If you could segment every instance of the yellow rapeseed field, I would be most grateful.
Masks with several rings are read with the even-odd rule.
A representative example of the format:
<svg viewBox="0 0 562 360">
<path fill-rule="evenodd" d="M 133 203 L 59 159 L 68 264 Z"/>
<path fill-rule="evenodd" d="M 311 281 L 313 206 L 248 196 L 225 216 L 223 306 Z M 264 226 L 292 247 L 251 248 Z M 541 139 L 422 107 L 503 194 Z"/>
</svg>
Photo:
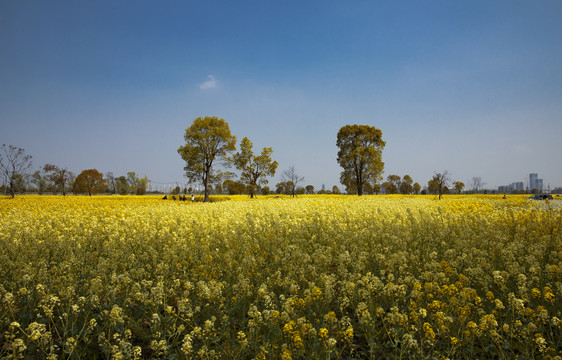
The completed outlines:
<svg viewBox="0 0 562 360">
<path fill-rule="evenodd" d="M 521 197 L 481 196 L 449 196 L 440 201 L 431 196 L 335 196 L 235 198 L 239 200 L 208 203 L 171 201 L 149 196 L 19 196 L 14 199 L 0 198 L 0 327 L 2 334 L 1 359 L 193 359 L 337 359 L 341 358 L 466 359 L 562 359 L 562 201 L 534 202 Z"/>
</svg>

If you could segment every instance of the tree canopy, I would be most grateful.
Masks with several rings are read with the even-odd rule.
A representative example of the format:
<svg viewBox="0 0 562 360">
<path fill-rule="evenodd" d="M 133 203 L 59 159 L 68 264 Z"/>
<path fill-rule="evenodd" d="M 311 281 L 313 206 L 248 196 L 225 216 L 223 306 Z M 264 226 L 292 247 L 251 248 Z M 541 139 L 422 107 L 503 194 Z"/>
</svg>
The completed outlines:
<svg viewBox="0 0 562 360">
<path fill-rule="evenodd" d="M 186 177 L 192 182 L 200 182 L 204 185 L 205 191 L 204 201 L 209 201 L 209 187 L 210 183 L 215 182 L 220 172 L 216 171 L 213 166 L 222 161 L 226 162 L 228 158 L 228 153 L 235 151 L 236 136 L 232 135 L 228 124 L 224 119 L 220 119 L 215 116 L 211 117 L 207 116 L 203 118 L 200 117 L 194 120 L 192 125 L 186 129 L 184 137 L 186 144 L 178 148 L 178 152 L 187 165 L 183 168 L 186 172 Z"/>
<path fill-rule="evenodd" d="M 74 181 L 73 186 L 73 193 L 87 193 L 91 196 L 93 194 L 101 193 L 105 191 L 107 187 L 106 181 L 105 181 L 102 173 L 95 169 L 87 169 L 89 170 L 84 170 L 78 175 Z"/>
<path fill-rule="evenodd" d="M 340 182 L 346 186 L 348 193 L 356 192 L 359 196 L 363 194 L 364 185 L 371 180 L 374 184 L 381 178 L 384 166 L 382 159 L 382 153 L 385 143 L 382 139 L 382 131 L 373 126 L 363 125 L 346 125 L 339 130 L 337 136 L 337 145 L 339 149 L 337 160 L 340 165 L 343 169 L 340 176 Z"/>
<path fill-rule="evenodd" d="M 255 156 L 252 150 L 253 146 L 252 142 L 245 136 L 240 143 L 240 151 L 234 155 L 234 163 L 237 169 L 241 171 L 240 180 L 243 184 L 245 184 L 250 194 L 251 198 L 256 194 L 260 186 L 268 183 L 265 177 L 270 176 L 274 176 L 278 165 L 278 161 L 272 161 L 271 156 L 273 151 L 271 147 L 264 147 L 260 155 L 259 156 Z"/>
</svg>

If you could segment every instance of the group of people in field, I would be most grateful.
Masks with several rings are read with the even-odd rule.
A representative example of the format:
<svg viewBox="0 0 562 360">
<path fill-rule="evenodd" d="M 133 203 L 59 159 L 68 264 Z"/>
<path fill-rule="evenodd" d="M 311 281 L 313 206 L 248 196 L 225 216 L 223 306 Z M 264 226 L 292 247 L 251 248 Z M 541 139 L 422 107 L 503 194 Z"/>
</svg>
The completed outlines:
<svg viewBox="0 0 562 360">
<path fill-rule="evenodd" d="M 182 195 L 178 196 L 178 200 L 181 201 L 187 201 L 187 197 L 185 195 L 181 196 Z M 194 202 L 195 200 L 193 193 L 191 196 L 191 201 Z M 171 200 L 176 200 L 176 196 L 174 195 L 172 195 L 171 198 Z M 166 194 L 162 199 L 165 200 L 169 199 L 168 198 Z"/>
</svg>

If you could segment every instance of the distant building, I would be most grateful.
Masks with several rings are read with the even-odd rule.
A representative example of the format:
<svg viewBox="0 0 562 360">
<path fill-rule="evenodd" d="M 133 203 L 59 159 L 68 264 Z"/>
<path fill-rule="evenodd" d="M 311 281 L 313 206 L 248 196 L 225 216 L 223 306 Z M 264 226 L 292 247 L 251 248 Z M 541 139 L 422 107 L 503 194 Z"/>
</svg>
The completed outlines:
<svg viewBox="0 0 562 360">
<path fill-rule="evenodd" d="M 538 177 L 538 174 L 536 173 L 530 173 L 529 176 L 529 190 L 538 189 L 536 185 Z"/>
<path fill-rule="evenodd" d="M 514 182 L 509 185 L 498 186 L 498 192 L 503 193 L 518 193 L 526 191 L 524 190 L 531 191 L 536 189 L 541 192 L 543 191 L 543 180 L 538 178 L 538 174 L 529 174 L 529 187 L 526 189 L 524 182 Z"/>
<path fill-rule="evenodd" d="M 511 184 L 511 186 L 513 191 L 523 191 L 524 189 L 524 183 L 522 182 L 515 182 Z"/>
<path fill-rule="evenodd" d="M 543 190 L 543 179 L 539 179 L 537 173 L 530 173 L 529 176 L 529 191 L 537 190 L 540 192 L 544 191 Z"/>
<path fill-rule="evenodd" d="M 498 188 L 498 192 L 503 193 L 510 193 L 512 191 L 511 186 L 512 185 L 506 185 L 504 186 L 499 186 Z"/>
</svg>

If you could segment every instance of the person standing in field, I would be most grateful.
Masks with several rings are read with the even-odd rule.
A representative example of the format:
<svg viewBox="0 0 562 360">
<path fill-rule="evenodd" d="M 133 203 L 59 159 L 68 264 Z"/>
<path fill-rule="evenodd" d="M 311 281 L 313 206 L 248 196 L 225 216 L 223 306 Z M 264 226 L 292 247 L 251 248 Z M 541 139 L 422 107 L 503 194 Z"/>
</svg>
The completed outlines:
<svg viewBox="0 0 562 360">
<path fill-rule="evenodd" d="M 194 196 L 192 193 L 191 197 L 191 201 L 194 202 Z"/>
</svg>

